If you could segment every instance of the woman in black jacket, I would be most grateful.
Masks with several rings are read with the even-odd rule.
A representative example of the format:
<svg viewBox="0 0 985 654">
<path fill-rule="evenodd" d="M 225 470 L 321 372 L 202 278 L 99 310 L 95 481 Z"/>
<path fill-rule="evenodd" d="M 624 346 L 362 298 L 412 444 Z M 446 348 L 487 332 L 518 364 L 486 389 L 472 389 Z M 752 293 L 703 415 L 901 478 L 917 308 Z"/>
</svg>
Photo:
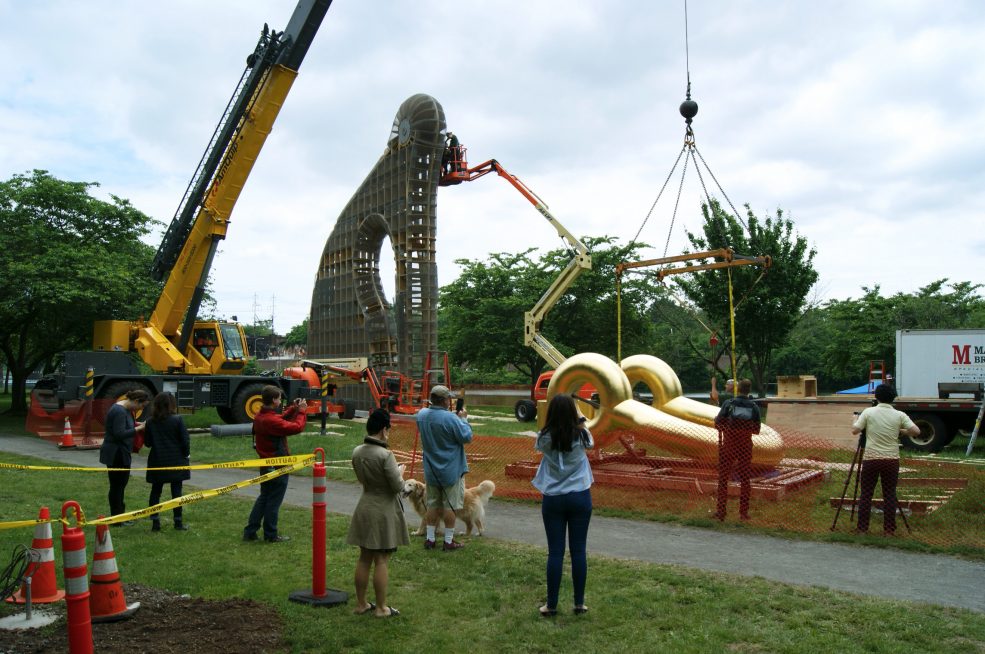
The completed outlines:
<svg viewBox="0 0 985 654">
<path fill-rule="evenodd" d="M 147 403 L 149 395 L 144 389 L 135 389 L 126 393 L 125 397 L 112 405 L 107 412 L 105 420 L 105 436 L 100 448 L 99 461 L 108 467 L 109 490 L 108 499 L 112 517 L 126 512 L 124 499 L 126 487 L 130 478 L 131 456 L 135 435 L 144 429 L 144 422 L 135 422 L 134 415 L 140 413 Z M 126 526 L 132 525 L 134 521 L 128 520 L 119 524 Z"/>
<path fill-rule="evenodd" d="M 182 496 L 182 481 L 190 478 L 190 470 L 158 470 L 154 469 L 189 465 L 190 449 L 190 437 L 181 417 L 176 414 L 176 404 L 174 396 L 169 392 L 161 392 L 152 401 L 152 414 L 145 427 L 145 446 L 150 448 L 146 481 L 151 484 L 151 489 L 149 501 L 150 506 L 159 504 L 165 482 L 170 483 L 172 500 Z M 182 523 L 182 506 L 176 506 L 173 510 L 174 529 L 184 531 L 189 528 Z M 160 531 L 160 512 L 152 515 L 152 531 Z"/>
</svg>

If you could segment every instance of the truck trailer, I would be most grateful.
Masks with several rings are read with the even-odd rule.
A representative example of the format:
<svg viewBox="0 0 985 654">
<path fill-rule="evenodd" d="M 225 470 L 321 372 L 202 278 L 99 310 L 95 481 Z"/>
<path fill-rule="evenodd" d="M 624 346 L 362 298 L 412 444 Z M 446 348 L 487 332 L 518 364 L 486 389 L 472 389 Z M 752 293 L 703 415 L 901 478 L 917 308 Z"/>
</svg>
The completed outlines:
<svg viewBox="0 0 985 654">
<path fill-rule="evenodd" d="M 950 443 L 961 429 L 971 432 L 982 401 L 985 382 L 985 329 L 955 329 L 949 330 L 914 329 L 896 331 L 896 355 L 894 384 L 898 394 L 894 407 L 905 412 L 921 429 L 920 437 L 902 437 L 903 445 L 917 450 L 937 452 Z"/>
</svg>

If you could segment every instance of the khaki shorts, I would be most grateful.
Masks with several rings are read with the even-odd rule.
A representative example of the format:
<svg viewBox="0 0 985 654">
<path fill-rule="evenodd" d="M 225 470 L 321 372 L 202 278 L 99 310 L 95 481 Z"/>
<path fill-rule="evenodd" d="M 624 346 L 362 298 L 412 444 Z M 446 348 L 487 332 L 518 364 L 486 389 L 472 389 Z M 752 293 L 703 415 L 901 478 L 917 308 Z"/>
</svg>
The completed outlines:
<svg viewBox="0 0 985 654">
<path fill-rule="evenodd" d="M 451 509 L 456 511 L 463 509 L 464 497 L 464 483 L 461 477 L 456 484 L 446 487 L 442 487 L 435 485 L 427 484 L 426 491 L 426 504 L 429 509 Z"/>
</svg>

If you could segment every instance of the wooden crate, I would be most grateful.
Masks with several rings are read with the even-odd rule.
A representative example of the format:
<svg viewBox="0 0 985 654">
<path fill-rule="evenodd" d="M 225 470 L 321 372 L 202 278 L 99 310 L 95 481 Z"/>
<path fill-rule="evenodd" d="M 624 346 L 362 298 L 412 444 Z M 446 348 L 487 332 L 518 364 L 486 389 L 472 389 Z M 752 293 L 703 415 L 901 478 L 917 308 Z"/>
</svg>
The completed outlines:
<svg viewBox="0 0 985 654">
<path fill-rule="evenodd" d="M 817 396 L 817 381 L 815 376 L 811 375 L 789 375 L 789 376 L 777 376 L 777 396 L 783 398 L 805 398 Z"/>
</svg>

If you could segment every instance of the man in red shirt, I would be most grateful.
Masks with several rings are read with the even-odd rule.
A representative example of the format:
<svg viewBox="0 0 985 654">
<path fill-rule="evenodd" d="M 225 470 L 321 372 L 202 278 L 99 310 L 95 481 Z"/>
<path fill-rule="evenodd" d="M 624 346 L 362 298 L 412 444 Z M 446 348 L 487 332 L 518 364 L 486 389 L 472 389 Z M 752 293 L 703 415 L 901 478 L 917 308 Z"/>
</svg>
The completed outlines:
<svg viewBox="0 0 985 654">
<path fill-rule="evenodd" d="M 289 456 L 287 437 L 302 432 L 306 425 L 306 400 L 298 400 L 285 410 L 282 415 L 277 413 L 282 403 L 282 395 L 280 387 L 269 385 L 263 388 L 261 394 L 263 405 L 253 422 L 254 448 L 261 458 Z M 289 475 L 285 474 L 261 483 L 260 493 L 253 507 L 242 537 L 247 541 L 257 541 L 262 522 L 263 537 L 266 542 L 281 542 L 289 540 L 288 536 L 279 535 L 277 527 L 279 510 L 288 487 Z M 277 468 L 271 467 L 260 467 L 260 474 L 266 474 Z"/>
</svg>

